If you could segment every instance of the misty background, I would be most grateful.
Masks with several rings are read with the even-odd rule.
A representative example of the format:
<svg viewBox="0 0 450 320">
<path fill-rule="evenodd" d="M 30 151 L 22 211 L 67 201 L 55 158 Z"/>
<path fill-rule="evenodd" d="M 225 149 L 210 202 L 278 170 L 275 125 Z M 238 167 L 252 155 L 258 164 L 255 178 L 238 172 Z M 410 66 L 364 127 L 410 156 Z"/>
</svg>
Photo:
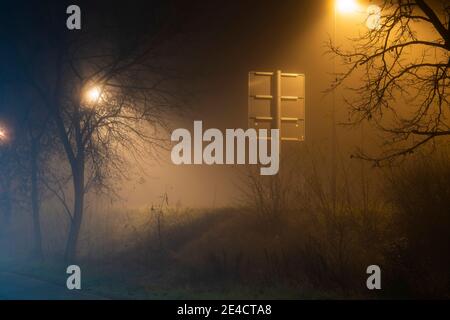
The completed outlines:
<svg viewBox="0 0 450 320">
<path fill-rule="evenodd" d="M 448 297 L 449 272 L 448 205 L 449 150 L 446 138 L 385 167 L 353 157 L 359 149 L 368 154 L 380 154 L 388 138 L 366 121 L 358 125 L 347 125 L 351 118 L 347 101 L 359 97 L 357 92 L 342 86 L 330 92 L 331 85 L 345 69 L 342 61 L 330 52 L 329 41 L 341 48 L 352 50 L 352 38 L 367 32 L 365 11 L 341 13 L 336 11 L 333 1 L 183 1 L 81 1 L 82 31 L 102 34 L 104 25 L 113 29 L 110 33 L 121 44 L 127 42 L 130 30 L 145 33 L 171 22 L 154 50 L 148 73 L 135 75 L 149 83 L 161 81 L 168 107 L 163 113 L 167 125 L 155 137 L 168 139 L 175 128 L 192 129 L 194 119 L 203 121 L 203 129 L 248 128 L 248 72 L 255 71 L 303 73 L 306 79 L 306 136 L 304 142 L 283 142 L 279 175 L 261 178 L 257 166 L 237 165 L 173 165 L 170 159 L 170 146 L 137 155 L 130 150 L 137 140 L 124 141 L 119 149 L 125 176 L 110 174 L 104 190 L 92 189 L 86 192 L 81 230 L 73 258 L 86 270 L 89 290 L 105 296 L 136 298 L 223 297 L 352 297 Z M 20 2 L 5 2 L 0 21 L 3 25 L 0 59 L 0 125 L 5 125 L 10 115 L 20 115 L 27 105 L 41 107 L 33 95 L 24 94 L 28 79 L 21 79 L 17 71 L 29 62 L 36 63 L 44 84 L 52 82 L 58 59 L 45 51 L 54 36 L 77 40 L 77 31 L 65 30 L 66 1 Z M 40 276 L 59 283 L 66 274 L 59 274 L 66 262 L 62 257 L 73 222 L 67 213 L 73 206 L 73 186 L 66 184 L 68 211 L 51 192 L 42 187 L 40 214 L 43 255 L 30 261 L 35 227 L 31 218 L 27 192 L 19 188 L 13 202 L 13 218 L 0 237 L 0 270 Z M 366 292 L 365 269 L 370 264 L 380 264 L 391 286 L 384 292 Z M 70 167 L 60 145 L 40 159 L 49 171 L 70 177 Z M 359 70 L 347 82 L 350 86 L 365 83 Z M 409 112 L 408 105 L 399 99 L 394 104 L 398 113 Z M 149 120 L 149 127 L 138 128 L 152 136 L 155 129 Z M 435 37 L 435 30 L 423 28 L 423 35 Z M 59 141 L 56 134 L 50 131 L 50 145 Z M 373 1 L 358 1 L 363 9 Z M 20 128 L 15 128 L 10 137 L 19 136 Z M 43 54 L 42 63 L 33 60 Z M 19 50 L 8 44 L 18 42 Z M 20 172 L 18 180 L 28 178 Z M 73 78 L 62 81 L 71 85 Z"/>
</svg>

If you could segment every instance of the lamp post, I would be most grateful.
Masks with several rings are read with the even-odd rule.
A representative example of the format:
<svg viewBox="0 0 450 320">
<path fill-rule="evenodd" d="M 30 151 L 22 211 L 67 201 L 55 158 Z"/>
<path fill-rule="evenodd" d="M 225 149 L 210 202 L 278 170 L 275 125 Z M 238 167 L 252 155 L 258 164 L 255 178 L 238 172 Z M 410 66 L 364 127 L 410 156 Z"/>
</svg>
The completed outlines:
<svg viewBox="0 0 450 320">
<path fill-rule="evenodd" d="M 337 13 L 348 15 L 351 14 L 366 14 L 366 27 L 370 30 L 378 29 L 380 25 L 381 12 L 381 8 L 375 4 L 369 5 L 364 11 L 360 4 L 355 0 L 335 0 L 334 11 L 333 34 L 334 38 L 333 40 L 335 47 L 337 42 L 336 29 Z M 337 142 L 338 144 L 336 125 L 336 94 L 334 89 L 332 95 L 333 100 L 332 109 L 332 161 L 331 167 L 332 173 L 331 190 L 333 206 L 333 213 L 335 213 L 336 207 L 336 195 L 337 187 L 336 183 L 337 167 L 336 161 L 337 157 Z M 362 191 L 364 194 L 364 209 L 366 210 L 367 205 L 366 196 L 365 176 L 364 163 L 361 161 L 361 177 Z M 360 142 L 362 150 L 364 143 L 364 130 L 362 122 L 361 125 L 361 140 Z M 336 57 L 333 55 L 333 75 L 336 77 Z M 337 82 L 337 78 L 333 80 Z"/>
<path fill-rule="evenodd" d="M 336 126 L 336 93 L 334 88 L 332 95 L 332 119 L 331 142 L 331 186 L 332 209 L 334 215 L 336 213 L 337 173 L 337 148 L 338 140 Z M 356 0 L 336 0 L 334 5 L 333 36 L 333 41 L 336 46 L 336 31 L 337 13 L 345 14 L 349 14 L 357 12 L 359 8 L 359 5 Z M 336 58 L 337 57 L 333 56 L 333 72 L 335 84 L 337 83 L 336 66 Z"/>
<path fill-rule="evenodd" d="M 337 182 L 337 145 L 338 143 L 336 125 L 336 89 L 333 89 L 332 95 L 333 103 L 332 101 L 331 120 L 332 121 L 331 134 L 331 195 L 333 214 L 337 213 L 336 212 L 336 204 Z M 336 46 L 336 27 L 337 13 L 345 14 L 349 14 L 357 12 L 359 6 L 356 0 L 336 0 L 334 4 L 333 17 L 333 41 Z M 333 56 L 333 73 L 335 84 L 335 86 L 337 82 L 336 69 L 336 58 L 337 57 Z"/>
</svg>

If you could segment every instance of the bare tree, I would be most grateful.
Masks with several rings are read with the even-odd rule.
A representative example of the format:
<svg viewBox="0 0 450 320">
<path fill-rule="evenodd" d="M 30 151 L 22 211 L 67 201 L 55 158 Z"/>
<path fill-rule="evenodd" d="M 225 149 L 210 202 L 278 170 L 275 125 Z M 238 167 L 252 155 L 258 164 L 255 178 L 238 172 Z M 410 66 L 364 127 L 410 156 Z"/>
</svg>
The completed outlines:
<svg viewBox="0 0 450 320">
<path fill-rule="evenodd" d="M 351 124 L 367 121 L 388 135 L 383 153 L 373 157 L 358 150 L 356 157 L 374 161 L 378 164 L 391 161 L 402 155 L 406 155 L 436 138 L 450 135 L 450 123 L 449 94 L 450 7 L 448 1 L 398 0 L 385 0 L 381 6 L 380 21 L 352 40 L 352 50 L 343 50 L 330 41 L 328 45 L 330 52 L 341 59 L 346 68 L 345 72 L 336 74 L 336 80 L 331 87 L 331 91 L 340 86 L 346 86 L 357 98 L 345 99 L 350 108 Z M 361 77 L 358 85 L 350 84 L 353 77 Z"/>
<path fill-rule="evenodd" d="M 74 204 L 65 255 L 66 261 L 74 260 L 82 220 L 85 194 L 92 188 L 111 191 L 112 182 L 126 174 L 127 168 L 124 155 L 130 155 L 137 158 L 148 152 L 155 154 L 156 149 L 166 148 L 165 139 L 159 132 L 167 128 L 167 121 L 173 106 L 170 93 L 164 87 L 165 78 L 152 72 L 150 67 L 154 52 L 170 35 L 167 25 L 162 25 L 156 30 L 151 30 L 149 34 L 140 30 L 132 30 L 133 34 L 122 31 L 110 39 L 103 38 L 104 43 L 98 44 L 98 38 L 89 34 L 68 45 L 72 50 L 61 56 L 61 83 L 61 93 L 50 107 L 71 169 L 74 194 Z M 81 40 L 82 47 L 77 48 Z M 70 81 L 66 81 L 68 73 Z"/>
<path fill-rule="evenodd" d="M 3 221 L 5 226 L 9 224 L 11 217 L 12 213 L 12 209 L 13 183 L 13 176 L 14 172 L 13 168 L 13 162 L 11 161 L 14 152 L 5 140 L 6 140 L 4 131 L 2 131 L 2 137 L 0 140 L 0 207 L 1 217 Z"/>
<path fill-rule="evenodd" d="M 49 20 L 33 30 L 32 39 L 28 36 L 13 40 L 30 89 L 37 94 L 49 115 L 55 128 L 56 136 L 67 160 L 70 171 L 69 179 L 57 177 L 46 185 L 63 203 L 70 220 L 68 237 L 65 252 L 65 261 L 72 262 L 76 257 L 77 245 L 83 218 L 86 193 L 94 189 L 111 193 L 117 180 L 127 174 L 126 156 L 137 158 L 147 155 L 156 155 L 160 149 L 167 148 L 166 137 L 162 134 L 168 127 L 168 119 L 175 105 L 168 83 L 168 77 L 162 67 L 158 50 L 176 33 L 174 17 L 155 4 L 155 12 L 142 11 L 140 16 L 133 15 L 137 7 L 133 6 L 108 7 L 101 18 L 93 17 L 83 20 L 83 29 L 78 32 L 69 32 L 56 18 L 62 8 L 57 6 L 39 8 L 49 13 Z M 66 198 L 61 192 L 70 180 L 72 196 Z M 29 57 L 33 45 L 41 51 Z M 50 29 L 52 38 L 44 36 Z"/>
<path fill-rule="evenodd" d="M 14 209 L 23 208 L 31 209 L 33 225 L 33 255 L 37 258 L 42 258 L 42 239 L 40 221 L 40 206 L 43 193 L 41 186 L 44 171 L 49 169 L 49 164 L 42 160 L 54 151 L 55 144 L 51 140 L 52 131 L 49 127 L 49 113 L 42 110 L 42 105 L 36 106 L 35 97 L 24 94 L 24 90 L 10 90 L 17 87 L 17 82 L 10 87 L 2 88 L 2 95 L 6 98 L 3 106 L 13 104 L 15 108 L 7 108 L 5 113 L 0 112 L 0 118 L 6 121 L 0 125 L 3 135 L 0 141 L 1 155 L 0 153 L 1 165 L 0 174 L 3 186 L 1 193 L 4 200 L 4 209 L 7 223 Z"/>
<path fill-rule="evenodd" d="M 43 257 L 41 223 L 41 201 L 44 195 L 44 191 L 41 186 L 46 184 L 46 179 L 45 172 L 49 170 L 50 163 L 46 162 L 45 159 L 55 152 L 57 147 L 52 139 L 54 131 L 50 124 L 50 117 L 48 112 L 39 112 L 40 108 L 36 108 L 28 107 L 25 112 L 24 127 L 25 127 L 24 148 L 22 157 L 24 164 L 21 164 L 25 174 L 29 174 L 30 185 L 28 189 L 30 190 L 34 238 L 33 249 L 33 255 L 40 260 Z"/>
</svg>

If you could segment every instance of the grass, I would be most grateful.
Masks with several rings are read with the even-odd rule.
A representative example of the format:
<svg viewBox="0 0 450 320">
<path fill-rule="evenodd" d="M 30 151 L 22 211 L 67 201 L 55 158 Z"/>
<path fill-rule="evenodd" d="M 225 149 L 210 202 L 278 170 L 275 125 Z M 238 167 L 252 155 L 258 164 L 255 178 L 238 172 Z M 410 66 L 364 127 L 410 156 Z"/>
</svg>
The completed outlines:
<svg viewBox="0 0 450 320">
<path fill-rule="evenodd" d="M 340 177 L 335 209 L 332 210 L 328 184 L 325 178 L 310 170 L 301 177 L 254 178 L 248 186 L 248 201 L 240 207 L 197 210 L 165 207 L 165 208 L 116 211 L 100 210 L 94 212 L 84 227 L 79 247 L 79 264 L 82 269 L 82 285 L 84 289 L 101 296 L 128 299 L 287 299 L 431 298 L 449 298 L 449 214 L 444 209 L 449 206 L 450 180 L 450 153 L 436 158 L 423 157 L 405 167 L 385 171 L 388 179 L 380 181 L 382 192 L 369 188 L 372 192 L 362 196 L 359 181 L 351 181 L 352 175 Z M 57 261 L 50 259 L 46 262 L 2 261 L 3 269 L 65 285 L 65 266 Z M 366 287 L 366 267 L 375 263 L 382 267 L 383 291 L 370 293 Z"/>
<path fill-rule="evenodd" d="M 243 286 L 232 284 L 211 286 L 182 284 L 173 285 L 173 279 L 166 279 L 171 275 L 146 274 L 126 276 L 121 272 L 106 269 L 102 272 L 93 270 L 97 268 L 86 268 L 89 272 L 84 272 L 82 266 L 82 291 L 112 299 L 134 299 L 171 300 L 192 299 L 196 300 L 209 299 L 282 299 L 324 299 L 336 298 L 336 295 L 312 291 L 308 289 L 302 290 L 298 288 L 278 286 L 266 287 Z M 66 278 L 65 265 L 56 261 L 48 262 L 1 260 L 1 271 L 15 273 L 23 276 L 37 279 L 61 286 L 65 286 Z"/>
</svg>

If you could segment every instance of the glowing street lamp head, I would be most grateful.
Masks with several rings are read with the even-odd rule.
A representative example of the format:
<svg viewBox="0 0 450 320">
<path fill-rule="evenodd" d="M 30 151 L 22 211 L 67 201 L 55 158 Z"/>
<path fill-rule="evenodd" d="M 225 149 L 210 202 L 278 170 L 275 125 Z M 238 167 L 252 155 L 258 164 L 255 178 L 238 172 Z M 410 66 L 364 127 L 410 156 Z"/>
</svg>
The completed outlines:
<svg viewBox="0 0 450 320">
<path fill-rule="evenodd" d="M 91 87 L 86 93 L 86 97 L 88 102 L 91 103 L 96 103 L 100 97 L 101 95 L 101 89 L 97 87 Z"/>
<path fill-rule="evenodd" d="M 336 7 L 339 12 L 344 13 L 351 13 L 356 12 L 358 8 L 358 4 L 356 0 L 336 0 Z"/>
<path fill-rule="evenodd" d="M 6 129 L 1 126 L 0 127 L 0 143 L 5 142 L 6 142 L 7 138 L 7 134 Z"/>
</svg>

